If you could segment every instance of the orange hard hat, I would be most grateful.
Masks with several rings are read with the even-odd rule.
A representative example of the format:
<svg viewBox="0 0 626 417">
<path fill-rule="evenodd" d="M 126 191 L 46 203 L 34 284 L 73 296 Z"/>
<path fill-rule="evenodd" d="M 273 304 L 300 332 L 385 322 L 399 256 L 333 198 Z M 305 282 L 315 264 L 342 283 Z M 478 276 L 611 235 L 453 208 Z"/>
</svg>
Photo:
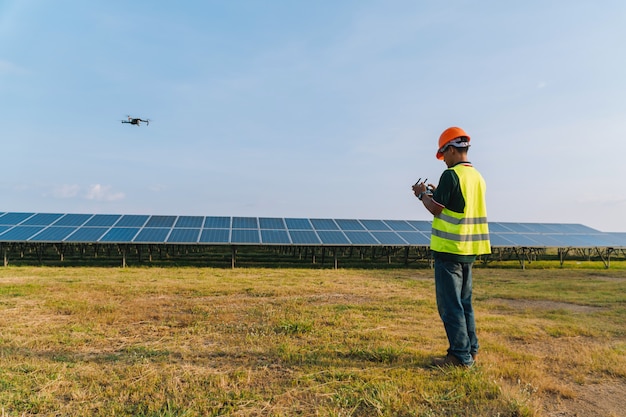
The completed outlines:
<svg viewBox="0 0 626 417">
<path fill-rule="evenodd" d="M 469 143 L 470 137 L 464 130 L 458 127 L 451 127 L 443 131 L 439 139 L 438 146 L 438 150 L 436 155 L 437 159 L 441 160 L 443 159 L 443 155 L 442 151 L 445 145 L 454 140 L 461 137 L 466 138 L 465 143 Z M 468 146 L 467 144 L 463 146 Z"/>
</svg>

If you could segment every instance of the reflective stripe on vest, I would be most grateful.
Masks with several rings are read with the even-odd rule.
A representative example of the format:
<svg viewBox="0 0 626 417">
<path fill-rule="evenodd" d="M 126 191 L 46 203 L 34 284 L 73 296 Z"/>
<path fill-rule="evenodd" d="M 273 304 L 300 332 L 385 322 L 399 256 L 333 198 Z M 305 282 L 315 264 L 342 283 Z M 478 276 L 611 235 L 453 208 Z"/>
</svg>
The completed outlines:
<svg viewBox="0 0 626 417">
<path fill-rule="evenodd" d="M 456 213 L 446 208 L 437 216 L 433 219 L 431 241 L 431 249 L 435 251 L 463 255 L 478 255 L 491 253 L 485 199 L 485 182 L 480 173 L 470 165 L 459 164 L 451 168 L 458 175 L 461 191 L 466 202 L 464 213 Z"/>
</svg>

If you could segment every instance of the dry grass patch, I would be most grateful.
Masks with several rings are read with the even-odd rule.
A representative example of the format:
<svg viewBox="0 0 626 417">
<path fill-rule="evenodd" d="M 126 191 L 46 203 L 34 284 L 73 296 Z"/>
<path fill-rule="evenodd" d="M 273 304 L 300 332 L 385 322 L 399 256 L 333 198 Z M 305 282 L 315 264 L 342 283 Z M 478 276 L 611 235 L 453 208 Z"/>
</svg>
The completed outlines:
<svg viewBox="0 0 626 417">
<path fill-rule="evenodd" d="M 0 402 L 4 415 L 141 416 L 377 416 L 543 416 L 568 416 L 569 407 L 602 402 L 603 392 L 614 396 L 626 379 L 626 305 L 622 289 L 625 281 L 614 272 L 565 270 L 536 271 L 475 269 L 475 304 L 482 347 L 478 366 L 470 370 L 430 368 L 430 359 L 445 352 L 447 342 L 436 310 L 431 270 L 349 270 L 146 268 L 57 268 L 11 267 L 0 269 Z M 602 403 L 604 415 L 612 413 L 610 400 Z"/>
</svg>

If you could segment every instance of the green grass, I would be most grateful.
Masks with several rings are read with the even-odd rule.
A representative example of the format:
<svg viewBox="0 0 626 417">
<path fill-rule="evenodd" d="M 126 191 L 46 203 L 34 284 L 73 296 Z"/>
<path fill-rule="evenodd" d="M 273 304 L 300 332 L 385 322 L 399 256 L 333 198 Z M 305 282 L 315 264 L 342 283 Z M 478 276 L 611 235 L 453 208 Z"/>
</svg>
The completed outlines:
<svg viewBox="0 0 626 417">
<path fill-rule="evenodd" d="M 295 416 L 541 416 L 546 403 L 573 396 L 573 387 L 611 378 L 626 381 L 626 301 L 623 272 L 612 270 L 475 268 L 475 305 L 481 345 L 480 365 L 470 370 L 430 368 L 431 358 L 445 354 L 447 342 L 436 309 L 431 269 L 358 270 L 166 268 L 110 268 L 0 267 L 0 406 L 6 416 L 52 415 L 93 416 Z"/>
</svg>

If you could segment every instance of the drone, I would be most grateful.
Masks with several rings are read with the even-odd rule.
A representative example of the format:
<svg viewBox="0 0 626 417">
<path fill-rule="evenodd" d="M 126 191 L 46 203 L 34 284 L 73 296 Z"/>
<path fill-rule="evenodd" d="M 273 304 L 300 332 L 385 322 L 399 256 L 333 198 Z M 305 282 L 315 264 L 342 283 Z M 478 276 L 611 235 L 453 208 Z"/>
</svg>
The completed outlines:
<svg viewBox="0 0 626 417">
<path fill-rule="evenodd" d="M 141 122 L 143 122 L 147 124 L 145 125 L 149 125 L 149 119 L 134 118 L 130 116 L 127 116 L 127 122 L 126 120 L 122 120 L 121 123 L 125 123 L 133 125 L 139 126 Z"/>
</svg>

